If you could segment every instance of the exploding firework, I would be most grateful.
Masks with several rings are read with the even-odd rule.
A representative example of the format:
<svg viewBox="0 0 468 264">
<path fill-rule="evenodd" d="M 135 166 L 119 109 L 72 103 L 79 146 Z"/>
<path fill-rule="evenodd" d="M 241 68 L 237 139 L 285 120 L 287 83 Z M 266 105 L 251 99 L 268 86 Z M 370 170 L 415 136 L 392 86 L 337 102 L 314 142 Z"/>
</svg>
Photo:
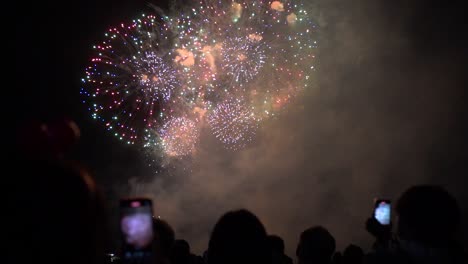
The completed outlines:
<svg viewBox="0 0 468 264">
<path fill-rule="evenodd" d="M 161 57 L 157 56 L 154 52 L 144 52 L 143 56 L 132 58 L 130 65 L 136 66 L 134 70 L 136 74 L 135 78 L 139 79 L 141 87 L 139 87 L 149 101 L 155 98 L 167 102 L 171 97 L 171 95 L 178 83 L 174 70 L 166 65 Z"/>
<path fill-rule="evenodd" d="M 316 28 L 306 8 L 292 0 L 275 1 L 265 0 L 202 0 L 197 4 L 177 11 L 177 16 L 143 16 L 127 26 L 122 24 L 107 31 L 104 41 L 94 47 L 94 55 L 83 79 L 82 93 L 93 118 L 101 122 L 118 138 L 130 144 L 142 142 L 144 147 L 150 147 L 169 156 L 183 156 L 195 153 L 201 128 L 207 124 L 215 136 L 229 149 L 240 149 L 252 141 L 260 121 L 269 118 L 294 102 L 295 98 L 311 85 L 317 44 L 315 36 Z M 179 116 L 180 112 L 188 115 Z"/>
<path fill-rule="evenodd" d="M 197 122 L 193 121 L 186 117 L 179 117 L 171 119 L 163 125 L 159 132 L 161 140 L 161 144 L 165 153 L 169 156 L 183 156 L 191 154 L 195 151 L 195 148 L 199 138 L 200 131 Z"/>
<path fill-rule="evenodd" d="M 251 34 L 246 37 L 240 37 L 230 38 L 225 41 L 222 52 L 223 60 L 222 62 L 223 68 L 232 78 L 231 83 L 235 81 L 236 87 L 241 87 L 246 83 L 253 79 L 257 75 L 264 64 L 266 57 L 265 52 L 266 46 L 262 41 L 261 35 Z"/>
<path fill-rule="evenodd" d="M 208 117 L 208 122 L 215 137 L 223 143 L 227 147 L 225 148 L 236 150 L 245 147 L 248 143 L 252 141 L 258 127 L 258 122 L 253 112 L 238 99 L 231 99 L 233 100 L 228 100 L 221 103 L 212 111 Z"/>
<path fill-rule="evenodd" d="M 205 0 L 200 2 L 198 6 L 176 21 L 174 28 L 178 33 L 176 44 L 178 51 L 187 53 L 190 64 L 184 66 L 187 87 L 186 92 L 198 95 L 187 97 L 195 100 L 189 101 L 192 107 L 196 101 L 214 106 L 225 98 L 235 97 L 249 101 L 260 116 L 269 116 L 280 110 L 286 105 L 309 84 L 315 56 L 316 42 L 314 35 L 316 27 L 303 6 L 289 1 L 231 1 Z"/>
<path fill-rule="evenodd" d="M 266 118 L 274 115 L 284 108 L 284 107 L 293 102 L 295 97 L 311 86 L 312 76 L 314 70 L 315 55 L 317 46 L 317 42 L 315 38 L 316 27 L 305 8 L 299 4 L 295 4 L 291 1 L 272 1 L 264 19 L 265 23 L 269 25 L 262 35 L 264 41 L 268 47 L 265 62 L 260 75 L 251 82 L 248 91 L 249 102 L 253 106 L 255 114 L 260 118 Z"/>
<path fill-rule="evenodd" d="M 151 16 L 144 16 L 127 26 L 122 24 L 118 27 L 111 28 L 105 34 L 105 40 L 94 46 L 94 55 L 91 59 L 91 63 L 86 69 L 86 76 L 82 79 L 83 85 L 81 92 L 85 97 L 83 102 L 88 104 L 93 118 L 100 121 L 116 136 L 129 144 L 133 144 L 141 139 L 145 130 L 153 128 L 164 111 L 165 105 L 170 99 L 178 85 L 177 73 L 167 61 L 164 54 L 159 47 L 167 32 L 156 24 L 155 17 Z"/>
</svg>

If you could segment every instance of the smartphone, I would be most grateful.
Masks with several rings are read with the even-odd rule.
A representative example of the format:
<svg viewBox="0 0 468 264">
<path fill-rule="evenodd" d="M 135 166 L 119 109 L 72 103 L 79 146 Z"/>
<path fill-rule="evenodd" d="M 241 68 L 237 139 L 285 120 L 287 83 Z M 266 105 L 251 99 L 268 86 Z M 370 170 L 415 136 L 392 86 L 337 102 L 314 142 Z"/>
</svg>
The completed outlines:
<svg viewBox="0 0 468 264">
<path fill-rule="evenodd" d="M 376 199 L 375 202 L 374 207 L 374 211 L 373 215 L 376 220 L 382 225 L 390 225 L 391 221 L 391 202 L 390 200 L 382 199 Z"/>
<path fill-rule="evenodd" d="M 122 256 L 121 256 L 124 263 L 150 263 L 152 258 L 153 240 L 154 235 L 153 230 L 153 219 L 152 200 L 145 198 L 129 198 L 120 200 L 120 229 L 123 241 Z"/>
</svg>

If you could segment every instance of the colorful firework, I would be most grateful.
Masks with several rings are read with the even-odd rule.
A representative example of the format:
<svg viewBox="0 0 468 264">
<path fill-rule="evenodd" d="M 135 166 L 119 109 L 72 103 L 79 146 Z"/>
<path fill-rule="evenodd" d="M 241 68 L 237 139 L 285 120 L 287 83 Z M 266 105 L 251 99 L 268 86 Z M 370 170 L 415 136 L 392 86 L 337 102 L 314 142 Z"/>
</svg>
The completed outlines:
<svg viewBox="0 0 468 264">
<path fill-rule="evenodd" d="M 191 154 L 195 151 L 198 142 L 200 131 L 197 122 L 193 121 L 186 117 L 177 117 L 171 119 L 163 125 L 159 132 L 161 140 L 161 144 L 165 153 L 169 156 L 183 156 Z"/>
<path fill-rule="evenodd" d="M 218 102 L 225 98 L 233 96 L 250 100 L 256 111 L 262 116 L 272 115 L 283 108 L 278 105 L 283 106 L 302 90 L 307 87 L 313 68 L 313 62 L 315 57 L 316 41 L 313 37 L 315 25 L 309 17 L 307 11 L 299 4 L 288 1 L 233 1 L 205 0 L 200 2 L 198 7 L 193 9 L 177 21 L 175 29 L 179 34 L 175 46 L 192 55 L 191 65 L 183 69 L 188 73 L 186 77 L 187 91 L 196 91 L 198 101 L 209 101 L 209 105 L 213 105 L 213 99 Z M 254 94 L 254 98 L 249 98 Z M 289 91 L 286 95 L 285 90 Z"/>
<path fill-rule="evenodd" d="M 81 92 L 86 98 L 83 102 L 89 104 L 88 108 L 91 112 L 92 117 L 104 123 L 107 129 L 120 139 L 132 145 L 141 139 L 145 130 L 153 128 L 160 117 L 178 84 L 177 72 L 168 64 L 164 54 L 159 47 L 167 32 L 157 24 L 155 16 L 142 16 L 142 18 L 135 20 L 128 26 L 122 24 L 118 27 L 111 28 L 105 34 L 105 40 L 94 46 L 94 55 L 91 59 L 91 63 L 86 69 L 86 76 L 82 79 L 83 85 Z"/>
<path fill-rule="evenodd" d="M 242 148 L 252 141 L 258 127 L 258 122 L 253 112 L 238 99 L 231 99 L 233 100 L 228 100 L 221 103 L 210 113 L 207 120 L 215 137 L 223 143 L 226 147 L 226 148 L 235 150 Z"/>
<path fill-rule="evenodd" d="M 131 62 L 126 65 L 135 65 L 134 73 L 136 73 L 135 77 L 139 79 L 141 87 L 137 87 L 146 95 L 148 101 L 154 98 L 167 102 L 171 97 L 171 95 L 178 83 L 174 70 L 166 65 L 161 57 L 157 56 L 155 53 L 150 51 L 151 52 L 144 52 L 142 56 L 132 58 Z"/>
<path fill-rule="evenodd" d="M 246 83 L 253 79 L 257 75 L 264 64 L 265 63 L 266 55 L 265 55 L 267 47 L 262 41 L 262 36 L 255 34 L 251 34 L 246 37 L 236 37 L 227 39 L 224 43 L 222 51 L 222 69 L 227 72 L 228 76 L 232 76 L 231 84 L 233 81 L 237 87 L 241 87 Z"/>
<path fill-rule="evenodd" d="M 306 8 L 292 0 L 275 1 L 267 0 L 202 0 L 186 10 L 177 10 L 177 16 L 143 16 L 127 26 L 122 24 L 106 32 L 104 41 L 97 45 L 84 79 L 82 91 L 93 117 L 103 123 L 114 135 L 130 144 L 143 142 L 143 146 L 162 150 L 167 156 L 183 156 L 195 153 L 201 130 L 205 123 L 209 125 L 213 134 L 230 149 L 239 149 L 251 142 L 255 135 L 259 122 L 276 114 L 289 104 L 311 84 L 317 43 L 315 38 L 316 28 Z"/>
</svg>

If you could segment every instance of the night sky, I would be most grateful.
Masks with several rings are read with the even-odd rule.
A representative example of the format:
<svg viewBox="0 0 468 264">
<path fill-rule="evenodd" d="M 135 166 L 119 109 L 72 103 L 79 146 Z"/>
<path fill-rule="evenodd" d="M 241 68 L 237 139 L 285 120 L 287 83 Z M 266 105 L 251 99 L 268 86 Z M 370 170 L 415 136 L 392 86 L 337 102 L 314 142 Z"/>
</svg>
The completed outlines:
<svg viewBox="0 0 468 264">
<path fill-rule="evenodd" d="M 326 194 L 322 190 L 316 198 L 321 204 L 336 201 L 339 209 L 350 194 L 374 187 L 365 185 L 371 174 L 378 171 L 378 190 L 387 190 L 395 197 L 403 187 L 418 181 L 442 184 L 455 194 L 464 209 L 465 223 L 467 218 L 467 195 L 462 186 L 468 186 L 467 114 L 466 97 L 466 32 L 461 5 L 438 3 L 442 1 L 321 1 L 314 6 L 320 9 L 319 23 L 323 22 L 320 50 L 322 59 L 317 66 L 321 75 L 319 92 L 307 95 L 301 105 L 307 113 L 292 119 L 277 121 L 282 124 L 296 121 L 292 127 L 298 129 L 299 139 L 290 139 L 295 144 L 301 144 L 301 157 L 313 164 L 320 164 L 320 169 L 313 168 L 306 161 L 291 171 L 299 175 L 305 170 L 315 171 L 321 180 L 316 181 L 332 191 Z M 115 214 L 115 206 L 119 195 L 135 193 L 127 184 L 130 178 L 139 182 L 154 182 L 139 149 L 125 146 L 106 133 L 102 127 L 93 123 L 79 96 L 80 82 L 93 45 L 109 26 L 132 19 L 151 9 L 145 0 L 83 0 L 58 3 L 51 1 L 18 2 L 16 13 L 16 65 L 17 73 L 15 95 L 17 108 L 14 112 L 17 124 L 35 118 L 48 120 L 65 115 L 75 120 L 81 129 L 81 141 L 71 154 L 92 169 L 110 204 L 110 215 Z M 372 154 L 363 154 L 363 149 L 377 152 L 387 147 L 392 150 L 380 157 L 392 156 L 388 162 L 374 163 L 378 170 L 370 164 L 362 165 Z M 257 207 L 267 226 L 276 227 L 281 224 L 269 219 L 275 216 L 264 204 Z M 360 237 L 335 227 L 341 246 L 351 239 Z M 278 232 L 285 236 L 290 251 L 294 246 L 296 234 L 288 235 L 280 227 Z M 266 177 L 260 184 L 273 190 L 285 179 L 276 177 L 270 186 Z M 343 181 L 337 175 L 351 173 L 358 179 L 363 172 L 363 180 Z M 207 232 L 218 215 L 217 211 L 209 213 L 214 219 L 200 223 Z M 424 176 L 413 178 L 406 183 L 402 172 Z M 287 220 L 288 225 L 304 225 L 300 220 Z M 270 191 L 260 191 L 262 198 L 268 201 Z M 328 213 L 326 218 L 334 227 L 333 213 Z M 167 3 L 151 1 L 159 7 L 167 8 Z M 179 227 L 182 234 L 198 234 Z M 359 159 L 352 159 L 354 150 L 361 154 Z M 298 146 L 279 146 L 278 149 L 294 149 Z M 297 185 L 291 185 L 291 193 L 297 193 Z M 404 47 L 402 52 L 394 52 L 394 47 Z M 283 151 L 273 157 L 280 157 L 289 155 Z M 395 35 L 402 36 L 397 42 L 390 37 Z M 349 129 L 349 134 L 341 133 L 340 129 Z M 307 135 L 313 135 L 316 140 L 307 140 Z M 289 189 L 283 189 L 284 197 L 288 196 Z M 342 120 L 343 126 L 331 124 Z M 289 203 L 289 208 L 303 209 Z M 309 119 L 320 116 L 320 122 Z M 377 147 L 366 147 L 373 141 Z M 183 201 L 183 206 L 190 206 L 190 202 Z M 262 170 L 259 175 L 267 174 L 268 170 Z M 465 244 L 467 231 L 466 226 L 464 230 Z M 123 167 L 115 166 L 123 163 L 128 164 Z M 419 165 L 410 164 L 414 159 Z M 255 174 L 255 167 L 248 172 Z M 302 181 L 300 177 L 291 181 Z M 285 197 L 282 202 L 290 203 Z M 406 131 L 412 136 L 406 138 Z M 318 215 L 320 210 L 310 214 Z M 322 161 L 330 157 L 330 162 Z M 200 193 L 207 190 L 197 189 Z"/>
</svg>

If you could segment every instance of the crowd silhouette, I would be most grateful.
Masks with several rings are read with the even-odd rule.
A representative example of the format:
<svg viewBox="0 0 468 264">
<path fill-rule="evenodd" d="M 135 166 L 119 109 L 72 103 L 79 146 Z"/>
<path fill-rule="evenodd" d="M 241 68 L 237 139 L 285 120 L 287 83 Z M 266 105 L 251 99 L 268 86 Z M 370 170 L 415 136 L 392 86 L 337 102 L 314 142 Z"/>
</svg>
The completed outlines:
<svg viewBox="0 0 468 264">
<path fill-rule="evenodd" d="M 316 225 L 304 230 L 298 237 L 295 261 L 284 253 L 284 242 L 281 237 L 268 233 L 261 221 L 254 213 L 244 209 L 230 211 L 221 216 L 213 228 L 206 251 L 201 257 L 191 252 L 189 243 L 185 240 L 178 238 L 170 224 L 159 218 L 153 218 L 154 241 L 152 262 L 166 264 L 290 264 L 294 263 L 303 264 L 409 263 L 467 263 L 466 251 L 457 240 L 457 233 L 461 224 L 460 210 L 456 200 L 440 186 L 426 185 L 418 185 L 405 190 L 397 200 L 395 208 L 396 220 L 393 225 L 383 225 L 373 217 L 369 217 L 362 229 L 373 236 L 375 241 L 371 249 L 367 252 L 351 242 L 342 252 L 337 251 L 335 239 L 325 226 Z M 19 169 L 26 175 L 42 175 L 27 178 L 32 184 L 17 190 L 15 200 L 24 205 L 19 212 L 18 220 L 23 227 L 15 234 L 24 238 L 21 249 L 22 253 L 26 249 L 27 254 L 16 252 L 24 262 L 57 263 L 122 263 L 130 261 L 121 259 L 118 251 L 108 255 L 108 229 L 106 225 L 102 195 L 93 177 L 85 167 L 64 158 L 63 148 L 52 148 L 42 152 L 44 144 L 36 147 L 32 143 L 27 150 L 21 148 L 16 157 L 29 165 Z M 67 121 L 61 130 L 77 129 Z M 41 125 L 40 133 L 47 133 L 47 125 Z"/>
</svg>

